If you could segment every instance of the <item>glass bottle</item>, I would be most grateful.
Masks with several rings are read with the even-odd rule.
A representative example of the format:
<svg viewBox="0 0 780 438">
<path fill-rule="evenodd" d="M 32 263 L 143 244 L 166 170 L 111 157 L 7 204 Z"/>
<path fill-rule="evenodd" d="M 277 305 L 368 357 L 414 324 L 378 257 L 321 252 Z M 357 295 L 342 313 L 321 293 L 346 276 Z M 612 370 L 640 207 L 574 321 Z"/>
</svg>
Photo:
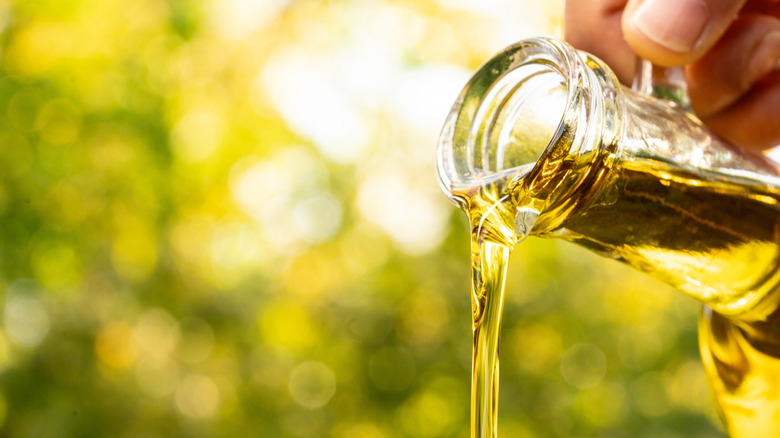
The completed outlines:
<svg viewBox="0 0 780 438">
<path fill-rule="evenodd" d="M 628 264 L 700 300 L 704 305 L 700 323 L 700 348 L 710 384 L 730 434 L 735 437 L 774 437 L 780 432 L 780 268 L 780 168 L 765 156 L 745 151 L 715 136 L 686 109 L 687 95 L 674 76 L 652 78 L 654 72 L 642 63 L 633 90 L 620 85 L 611 70 L 601 61 L 558 40 L 537 37 L 509 47 L 482 66 L 460 94 L 445 124 L 437 153 L 437 171 L 442 188 L 454 203 L 467 206 L 473 193 L 487 186 L 496 189 L 501 208 L 491 209 L 496 230 L 503 235 L 562 238 Z"/>
</svg>

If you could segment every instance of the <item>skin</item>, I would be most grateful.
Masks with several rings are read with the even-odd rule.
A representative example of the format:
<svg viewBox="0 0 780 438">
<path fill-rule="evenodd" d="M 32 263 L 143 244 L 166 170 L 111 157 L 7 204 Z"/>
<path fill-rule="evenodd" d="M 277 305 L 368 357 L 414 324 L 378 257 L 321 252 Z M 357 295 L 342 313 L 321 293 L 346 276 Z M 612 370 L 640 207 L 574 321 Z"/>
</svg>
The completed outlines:
<svg viewBox="0 0 780 438">
<path fill-rule="evenodd" d="M 755 150 L 764 150 L 780 145 L 780 0 L 566 0 L 565 39 L 577 48 L 594 54 L 609 64 L 623 83 L 631 84 L 637 55 L 661 66 L 684 66 L 692 105 L 697 115 L 711 130 L 736 144 Z"/>
</svg>

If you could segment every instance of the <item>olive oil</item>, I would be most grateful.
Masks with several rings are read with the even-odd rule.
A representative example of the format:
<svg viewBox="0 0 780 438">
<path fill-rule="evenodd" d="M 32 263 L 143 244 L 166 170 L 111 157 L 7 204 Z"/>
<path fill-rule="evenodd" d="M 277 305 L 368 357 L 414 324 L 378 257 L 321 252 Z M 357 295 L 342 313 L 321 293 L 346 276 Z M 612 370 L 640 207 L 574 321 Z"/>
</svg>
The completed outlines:
<svg viewBox="0 0 780 438">
<path fill-rule="evenodd" d="M 474 339 L 472 390 L 472 438 L 496 437 L 499 333 L 507 263 L 512 247 L 529 235 L 565 239 L 630 265 L 698 299 L 704 305 L 700 325 L 700 349 L 708 378 L 730 434 L 735 437 L 780 437 L 780 173 L 780 167 L 763 156 L 750 154 L 711 133 L 687 108 L 687 100 L 682 71 L 660 70 L 640 60 L 635 90 L 622 87 L 606 63 L 561 41 L 548 38 L 533 38 L 511 45 L 484 64 L 473 76 L 456 101 L 444 125 L 437 152 L 437 171 L 443 191 L 469 215 L 472 244 L 472 291 Z"/>
<path fill-rule="evenodd" d="M 776 399 L 780 389 L 780 328 L 771 322 L 778 307 L 780 275 L 780 191 L 758 174 L 705 171 L 649 158 L 605 158 L 598 167 L 577 170 L 595 175 L 571 194 L 566 208 L 538 208 L 545 203 L 534 196 L 532 175 L 503 174 L 477 186 L 451 188 L 451 195 L 468 214 L 471 231 L 473 337 L 471 438 L 492 438 L 497 436 L 499 358 L 499 334 L 508 260 L 512 247 L 529 235 L 563 238 L 629 264 L 693 296 L 727 316 L 710 312 L 700 325 L 702 353 L 718 404 L 733 437 L 777 436 L 780 426 L 780 403 Z"/>
<path fill-rule="evenodd" d="M 514 232 L 507 222 L 509 202 L 507 197 L 500 197 L 500 189 L 503 185 L 500 181 L 455 194 L 468 214 L 471 231 L 472 312 L 473 338 L 471 401 L 471 437 L 497 437 L 499 362 L 499 338 L 506 276 L 510 251 L 516 240 Z"/>
<path fill-rule="evenodd" d="M 777 290 L 780 280 L 780 189 L 766 184 L 757 175 L 732 176 L 698 169 L 694 170 L 655 161 L 635 159 L 618 161 L 597 184 L 601 188 L 586 199 L 579 200 L 582 207 L 563 220 L 558 235 L 629 264 L 694 297 L 723 314 L 736 315 L 740 320 L 765 318 L 767 314 L 761 303 L 772 292 Z M 537 230 L 537 234 L 550 234 L 542 230 Z"/>
</svg>

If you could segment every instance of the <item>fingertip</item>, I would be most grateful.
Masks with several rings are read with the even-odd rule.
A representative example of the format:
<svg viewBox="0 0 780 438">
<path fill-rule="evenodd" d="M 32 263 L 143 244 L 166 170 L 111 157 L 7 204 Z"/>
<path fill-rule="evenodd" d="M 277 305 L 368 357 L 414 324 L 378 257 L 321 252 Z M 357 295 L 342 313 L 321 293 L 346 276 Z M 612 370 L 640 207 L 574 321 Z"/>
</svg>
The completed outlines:
<svg viewBox="0 0 780 438">
<path fill-rule="evenodd" d="M 628 4 L 621 24 L 626 40 L 636 53 L 656 64 L 666 66 L 683 65 L 694 61 L 700 57 L 718 41 L 735 17 L 746 0 L 729 1 L 711 0 L 632 0 Z"/>
<path fill-rule="evenodd" d="M 711 17 L 711 12 L 707 4 L 700 0 L 645 0 L 633 8 L 627 11 L 623 24 L 627 38 L 637 51 L 660 64 L 674 64 L 684 62 L 693 51 Z"/>
</svg>

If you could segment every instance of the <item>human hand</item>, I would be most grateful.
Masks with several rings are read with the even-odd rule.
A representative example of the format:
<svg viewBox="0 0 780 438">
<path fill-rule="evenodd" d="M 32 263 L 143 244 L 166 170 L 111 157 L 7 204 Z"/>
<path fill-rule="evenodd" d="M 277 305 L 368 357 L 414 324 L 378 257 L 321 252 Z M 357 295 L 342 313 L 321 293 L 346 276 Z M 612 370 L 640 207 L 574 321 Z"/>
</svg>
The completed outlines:
<svg viewBox="0 0 780 438">
<path fill-rule="evenodd" d="M 692 107 L 699 118 L 713 131 L 737 144 L 759 150 L 767 149 L 780 144 L 780 0 L 566 0 L 565 21 L 565 39 L 577 48 L 594 54 L 609 64 L 623 83 L 630 84 L 633 77 L 637 54 L 658 65 L 667 66 L 684 65 Z"/>
</svg>

